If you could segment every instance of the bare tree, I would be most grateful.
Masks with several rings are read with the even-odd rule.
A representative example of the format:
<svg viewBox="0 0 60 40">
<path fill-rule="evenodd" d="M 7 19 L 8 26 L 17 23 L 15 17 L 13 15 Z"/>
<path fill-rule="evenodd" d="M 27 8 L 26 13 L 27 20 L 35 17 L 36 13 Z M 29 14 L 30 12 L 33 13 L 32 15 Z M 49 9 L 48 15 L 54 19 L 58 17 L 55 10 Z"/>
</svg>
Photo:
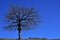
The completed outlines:
<svg viewBox="0 0 60 40">
<path fill-rule="evenodd" d="M 33 8 L 34 7 L 29 8 L 17 6 L 12 5 L 9 9 L 8 14 L 6 16 L 6 21 L 8 21 L 9 22 L 7 26 L 6 25 L 5 29 L 12 30 L 17 30 L 18 32 L 18 34 L 19 38 L 17 39 L 21 39 L 20 34 L 22 30 L 27 30 L 35 28 L 34 24 L 35 26 L 37 24 L 41 21 L 40 18 L 38 11 Z"/>
</svg>

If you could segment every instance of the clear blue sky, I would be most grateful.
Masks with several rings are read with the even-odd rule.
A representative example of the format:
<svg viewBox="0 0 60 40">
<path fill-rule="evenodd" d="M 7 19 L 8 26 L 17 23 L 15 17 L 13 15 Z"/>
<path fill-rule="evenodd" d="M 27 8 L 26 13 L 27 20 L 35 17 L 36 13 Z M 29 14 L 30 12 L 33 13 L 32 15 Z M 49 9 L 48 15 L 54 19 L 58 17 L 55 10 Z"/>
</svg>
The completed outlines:
<svg viewBox="0 0 60 40">
<path fill-rule="evenodd" d="M 35 38 L 33 37 L 37 38 L 35 37 L 40 38 L 60 38 L 60 0 L 0 0 L 0 38 L 6 38 L 4 37 L 9 38 L 18 38 L 18 34 L 17 31 L 4 31 L 2 28 L 4 27 L 5 23 L 3 20 L 4 18 L 4 16 L 8 10 L 8 9 L 11 3 L 12 4 L 19 4 L 20 6 L 24 6 L 28 7 L 33 6 L 38 10 L 39 10 L 40 13 L 42 18 L 42 23 L 38 24 L 37 27 L 39 27 L 34 30 L 23 31 L 21 34 L 21 37 L 24 38 L 32 37 Z"/>
</svg>

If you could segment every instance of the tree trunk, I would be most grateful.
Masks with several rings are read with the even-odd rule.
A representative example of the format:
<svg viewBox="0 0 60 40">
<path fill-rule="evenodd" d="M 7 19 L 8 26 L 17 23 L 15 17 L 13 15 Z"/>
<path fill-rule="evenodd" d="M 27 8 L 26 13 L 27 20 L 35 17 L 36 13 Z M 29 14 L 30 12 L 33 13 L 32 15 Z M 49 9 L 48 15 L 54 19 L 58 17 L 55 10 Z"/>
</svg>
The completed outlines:
<svg viewBox="0 0 60 40">
<path fill-rule="evenodd" d="M 21 34 L 20 36 L 21 30 L 20 19 L 18 19 L 18 40 L 21 40 L 21 36 L 20 38 Z"/>
<path fill-rule="evenodd" d="M 18 30 L 18 40 L 21 40 L 21 36 L 20 38 L 21 34 L 20 36 L 21 31 L 21 27 L 19 23 Z"/>
<path fill-rule="evenodd" d="M 18 40 L 21 40 L 21 36 L 20 38 L 21 34 L 20 36 L 21 31 L 19 29 L 18 32 Z"/>
</svg>

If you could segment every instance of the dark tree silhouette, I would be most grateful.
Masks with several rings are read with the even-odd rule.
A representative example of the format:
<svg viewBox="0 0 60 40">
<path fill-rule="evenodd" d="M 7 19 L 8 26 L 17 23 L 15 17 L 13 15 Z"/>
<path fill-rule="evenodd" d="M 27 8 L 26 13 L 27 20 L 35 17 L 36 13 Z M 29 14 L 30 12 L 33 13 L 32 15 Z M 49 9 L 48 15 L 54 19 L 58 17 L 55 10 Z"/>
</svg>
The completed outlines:
<svg viewBox="0 0 60 40">
<path fill-rule="evenodd" d="M 19 40 L 21 38 L 20 35 L 20 34 L 22 30 L 27 30 L 35 28 L 34 24 L 35 26 L 37 24 L 41 21 L 40 18 L 38 11 L 36 10 L 32 7 L 29 8 L 17 6 L 12 5 L 9 9 L 8 12 L 8 14 L 6 14 L 6 21 L 8 21 L 9 22 L 7 26 L 5 27 L 6 31 L 7 29 L 10 30 L 17 30 L 18 32 L 19 39 L 18 37 Z"/>
</svg>

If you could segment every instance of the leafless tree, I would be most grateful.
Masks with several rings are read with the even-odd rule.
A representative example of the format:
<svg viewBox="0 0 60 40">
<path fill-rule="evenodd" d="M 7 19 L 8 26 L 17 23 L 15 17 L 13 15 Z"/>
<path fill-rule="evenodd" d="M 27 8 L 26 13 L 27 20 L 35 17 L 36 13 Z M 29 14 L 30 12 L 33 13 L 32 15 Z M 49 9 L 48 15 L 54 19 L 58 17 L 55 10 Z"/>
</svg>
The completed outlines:
<svg viewBox="0 0 60 40">
<path fill-rule="evenodd" d="M 5 17 L 6 17 L 6 21 L 8 21 L 9 22 L 7 26 L 5 28 L 6 31 L 7 29 L 10 30 L 17 30 L 18 32 L 18 33 L 19 38 L 17 39 L 21 39 L 20 34 L 22 30 L 27 30 L 35 28 L 34 24 L 35 25 L 39 23 L 40 23 L 41 19 L 40 21 L 40 17 L 38 11 L 36 10 L 32 7 L 29 8 L 17 6 L 12 5 L 9 9 L 8 12 Z"/>
</svg>

